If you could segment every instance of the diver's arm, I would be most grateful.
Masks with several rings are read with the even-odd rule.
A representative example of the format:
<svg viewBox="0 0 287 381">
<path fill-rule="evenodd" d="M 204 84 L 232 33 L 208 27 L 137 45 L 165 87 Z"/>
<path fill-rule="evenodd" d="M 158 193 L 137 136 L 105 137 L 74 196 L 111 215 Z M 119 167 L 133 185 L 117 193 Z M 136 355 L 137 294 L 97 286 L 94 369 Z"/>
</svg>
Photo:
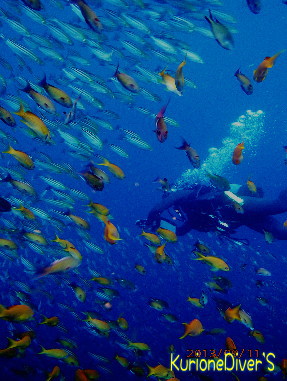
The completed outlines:
<svg viewBox="0 0 287 381">
<path fill-rule="evenodd" d="M 189 189 L 188 191 L 184 190 L 185 191 L 177 191 L 170 194 L 167 198 L 163 200 L 152 208 L 148 215 L 147 222 L 148 225 L 158 224 L 160 219 L 160 214 L 165 210 L 171 207 L 172 206 L 179 206 L 182 204 L 190 203 L 192 201 L 190 200 L 192 192 Z"/>
<path fill-rule="evenodd" d="M 245 214 L 268 215 L 274 215 L 283 213 L 287 211 L 287 201 L 286 199 L 287 191 L 282 191 L 278 198 L 274 200 L 270 200 L 263 198 L 257 198 L 245 196 L 241 198 L 245 201 L 244 202 L 243 207 Z"/>
<path fill-rule="evenodd" d="M 265 231 L 271 233 L 274 237 L 276 239 L 283 240 L 287 240 L 287 231 L 284 227 L 282 223 L 272 216 L 261 216 L 261 218 L 256 218 L 253 220 L 252 218 L 246 219 L 245 223 L 243 223 L 251 229 L 263 234 L 264 232 Z"/>
</svg>

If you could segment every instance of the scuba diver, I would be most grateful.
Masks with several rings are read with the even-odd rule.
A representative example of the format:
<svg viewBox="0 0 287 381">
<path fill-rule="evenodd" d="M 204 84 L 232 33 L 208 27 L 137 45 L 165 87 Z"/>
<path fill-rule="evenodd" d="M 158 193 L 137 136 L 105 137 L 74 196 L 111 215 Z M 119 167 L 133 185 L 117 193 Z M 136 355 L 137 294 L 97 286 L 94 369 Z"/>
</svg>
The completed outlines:
<svg viewBox="0 0 287 381">
<path fill-rule="evenodd" d="M 220 189 L 200 184 L 194 184 L 189 190 L 180 190 L 170 193 L 168 197 L 164 199 L 150 211 L 146 220 L 139 220 L 135 223 L 142 228 L 156 229 L 160 227 L 174 231 L 177 235 L 184 235 L 193 229 L 204 232 L 215 231 L 221 232 L 227 236 L 234 233 L 237 228 L 244 225 L 253 230 L 262 234 L 271 233 L 274 238 L 281 240 L 287 240 L 287 230 L 273 215 L 279 214 L 287 212 L 287 190 L 281 192 L 278 199 L 270 200 L 264 197 L 262 189 L 258 187 L 256 192 L 251 192 L 247 186 L 228 183 L 228 187 Z"/>
<path fill-rule="evenodd" d="M 8 201 L 1 197 L 0 198 L 0 212 L 7 212 L 11 211 L 11 205 Z"/>
</svg>

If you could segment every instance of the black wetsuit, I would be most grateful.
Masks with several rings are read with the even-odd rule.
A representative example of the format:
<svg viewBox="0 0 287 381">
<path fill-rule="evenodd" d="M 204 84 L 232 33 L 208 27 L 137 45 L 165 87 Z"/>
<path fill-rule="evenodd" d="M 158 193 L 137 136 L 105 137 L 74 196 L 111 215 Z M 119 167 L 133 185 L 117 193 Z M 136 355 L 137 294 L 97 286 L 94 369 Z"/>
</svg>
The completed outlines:
<svg viewBox="0 0 287 381">
<path fill-rule="evenodd" d="M 211 187 L 196 184 L 192 189 L 173 192 L 168 197 L 158 204 L 150 211 L 146 224 L 155 228 L 159 226 L 164 213 L 166 214 L 172 209 L 178 211 L 178 218 L 176 216 L 170 217 L 170 222 L 176 226 L 176 233 L 181 236 L 193 229 L 201 231 L 207 231 L 220 230 L 221 226 L 231 233 L 240 226 L 244 225 L 260 233 L 269 232 L 277 239 L 287 240 L 287 229 L 283 226 L 283 222 L 279 222 L 273 215 L 279 214 L 287 212 L 287 191 L 282 191 L 277 200 L 270 200 L 263 197 L 263 193 L 260 188 L 256 193 L 250 192 L 247 186 L 241 186 L 236 195 L 244 200 L 242 215 L 238 213 L 234 206 L 234 202 L 224 194 L 224 192 Z M 182 223 L 177 225 L 177 219 Z"/>
</svg>

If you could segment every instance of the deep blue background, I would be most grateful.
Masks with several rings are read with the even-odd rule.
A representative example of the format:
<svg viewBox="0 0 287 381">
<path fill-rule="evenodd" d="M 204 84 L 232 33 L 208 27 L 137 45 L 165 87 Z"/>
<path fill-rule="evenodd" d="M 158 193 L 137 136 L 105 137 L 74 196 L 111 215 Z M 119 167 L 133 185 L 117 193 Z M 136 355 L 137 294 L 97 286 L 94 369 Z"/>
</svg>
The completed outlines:
<svg viewBox="0 0 287 381">
<path fill-rule="evenodd" d="M 9 359 L 1 358 L 1 373 L 11 380 L 44 380 L 46 372 L 58 363 L 66 380 L 72 380 L 77 368 L 37 354 L 42 344 L 45 348 L 61 348 L 55 339 L 67 336 L 77 343 L 76 354 L 81 368 L 98 368 L 103 380 L 132 380 L 138 378 L 121 367 L 112 357 L 117 353 L 142 366 L 169 365 L 168 346 L 172 344 L 183 358 L 187 349 L 224 348 L 226 336 L 232 337 L 237 347 L 275 353 L 277 366 L 286 355 L 286 274 L 285 241 L 266 244 L 264 236 L 244 228 L 239 229 L 237 236 L 249 239 L 251 245 L 242 247 L 226 242 L 222 244 L 215 235 L 192 232 L 174 244 L 167 244 L 166 251 L 174 261 L 174 265 L 156 264 L 134 222 L 140 218 L 145 218 L 149 210 L 163 196 L 153 181 L 156 177 L 167 177 L 173 184 L 190 165 L 183 152 L 173 148 L 180 145 L 182 135 L 197 150 L 203 163 L 207 157 L 209 147 L 222 147 L 222 139 L 229 135 L 230 124 L 248 110 L 265 112 L 264 127 L 254 154 L 246 148 L 243 161 L 238 168 L 229 163 L 223 174 L 233 183 L 244 183 L 250 178 L 258 185 L 262 186 L 267 197 L 274 198 L 286 185 L 285 153 L 282 146 L 286 144 L 287 52 L 283 52 L 263 83 L 254 83 L 254 94 L 246 96 L 233 75 L 238 68 L 249 77 L 264 58 L 286 48 L 286 6 L 278 0 L 272 2 L 264 1 L 259 15 L 252 14 L 244 1 L 225 1 L 220 8 L 207 3 L 200 19 L 194 21 L 185 3 L 179 7 L 163 2 L 145 2 L 142 8 L 134 2 L 117 4 L 89 1 L 104 25 L 102 37 L 90 32 L 87 25 L 76 16 L 64 0 L 47 1 L 40 13 L 46 22 L 39 25 L 23 12 L 20 1 L 1 1 L 0 6 L 8 15 L 0 14 L 1 29 L 4 39 L 0 41 L 2 56 L 11 66 L 0 65 L 0 73 L 7 82 L 7 88 L 1 96 L 1 105 L 11 111 L 18 110 L 19 99 L 15 107 L 7 102 L 9 95 L 18 96 L 38 115 L 45 115 L 47 119 L 60 121 L 51 129 L 54 143 L 51 147 L 26 135 L 26 128 L 16 115 L 17 125 L 13 130 L 1 122 L 1 131 L 16 138 L 17 142 L 9 141 L 13 147 L 26 152 L 36 159 L 42 160 L 41 153 L 47 153 L 57 164 L 69 163 L 78 174 L 89 161 L 76 159 L 57 131 L 61 129 L 87 143 L 80 133 L 82 116 L 99 117 L 112 123 L 114 130 L 108 131 L 99 127 L 98 135 L 105 143 L 102 151 L 95 150 L 90 159 L 97 163 L 101 162 L 95 155 L 100 154 L 121 167 L 127 176 L 123 181 L 110 176 L 111 181 L 102 192 L 93 192 L 81 178 L 42 170 L 37 164 L 32 172 L 20 168 L 10 156 L 2 154 L 1 176 L 5 178 L 10 168 L 24 173 L 24 179 L 32 184 L 40 196 L 36 201 L 19 193 L 6 183 L 0 184 L 2 197 L 15 197 L 24 201 L 25 205 L 40 208 L 55 216 L 52 210 L 62 210 L 47 203 L 41 195 L 47 185 L 38 176 L 52 177 L 66 185 L 68 195 L 70 187 L 80 189 L 93 201 L 101 203 L 109 208 L 123 240 L 113 247 L 103 241 L 103 224 L 87 213 L 86 202 L 75 198 L 73 213 L 87 219 L 91 225 L 90 235 L 83 238 L 81 232 L 69 220 L 64 231 L 58 231 L 52 223 L 38 218 L 35 226 L 50 241 L 57 235 L 73 242 L 84 258 L 78 270 L 36 280 L 25 269 L 19 258 L 24 257 L 37 267 L 45 266 L 64 255 L 52 241 L 42 255 L 35 252 L 16 234 L 0 233 L 3 237 L 17 240 L 19 257 L 11 261 L 4 254 L 1 258 L 1 304 L 8 306 L 21 303 L 15 292 L 24 290 L 19 281 L 27 285 L 36 319 L 23 325 L 1 321 L 1 349 L 7 346 L 6 338 L 30 328 L 37 335 L 23 357 Z M 112 119 L 82 98 L 83 109 L 78 112 L 78 126 L 62 125 L 64 108 L 56 104 L 58 115 L 45 114 L 21 91 L 18 76 L 36 83 L 46 74 L 48 82 L 65 90 L 74 99 L 79 95 L 68 87 L 69 81 L 61 69 L 75 66 L 99 77 L 117 96 L 118 90 L 111 80 L 118 62 L 121 70 L 137 79 L 140 86 L 162 98 L 158 103 L 147 100 L 142 94 L 135 95 L 133 104 L 146 108 L 155 115 L 171 96 L 166 115 L 179 123 L 179 127 L 169 126 L 169 137 L 163 145 L 155 137 L 153 118 L 140 113 L 122 99 L 94 92 L 88 85 L 76 79 L 73 84 L 90 92 L 104 103 L 104 109 L 116 112 L 120 119 Z M 186 302 L 188 296 L 198 297 L 213 274 L 207 266 L 193 260 L 191 249 L 198 238 L 214 249 L 214 254 L 226 260 L 232 270 L 228 273 L 216 273 L 228 277 L 234 286 L 223 297 L 233 305 L 240 304 L 251 316 L 255 327 L 265 335 L 265 344 L 257 343 L 245 326 L 237 322 L 229 324 L 219 315 L 212 297 L 219 296 L 208 291 L 209 301 L 205 309 L 198 309 Z M 104 9 L 113 9 L 121 18 L 123 12 L 136 17 L 149 27 L 152 35 L 165 39 L 171 37 L 188 43 L 189 49 L 202 57 L 204 65 L 187 60 L 183 75 L 195 82 L 197 89 L 185 87 L 183 97 L 166 92 L 162 84 L 137 77 L 135 63 L 154 73 L 167 67 L 172 76 L 185 55 L 174 40 L 175 54 L 173 62 L 160 61 L 151 51 L 152 42 L 147 35 L 131 27 L 115 23 L 114 27 L 105 28 L 110 18 Z M 173 14 L 192 21 L 196 26 L 209 28 L 203 16 L 208 14 L 208 7 L 231 15 L 237 20 L 236 24 L 223 23 L 237 29 L 234 51 L 223 50 L 215 41 L 196 32 L 178 32 L 168 25 Z M 129 321 L 129 330 L 125 333 L 130 340 L 149 344 L 152 351 L 141 356 L 125 350 L 117 344 L 126 342 L 111 331 L 109 338 L 94 336 L 82 320 L 86 311 L 95 311 L 102 320 L 115 321 L 121 314 Z M 49 24 L 53 18 L 78 26 L 89 40 L 98 41 L 104 51 L 110 52 L 113 46 L 122 54 L 113 53 L 113 61 L 107 63 L 92 56 L 87 44 L 73 40 L 73 46 L 57 42 L 49 33 Z M 134 284 L 134 290 L 122 288 L 116 280 L 111 287 L 119 291 L 120 295 L 112 300 L 112 309 L 107 311 L 98 304 L 97 286 L 90 281 L 93 271 L 113 279 L 126 279 Z M 15 32 L 7 22 L 7 17 L 22 23 L 30 32 L 49 38 L 54 50 L 64 56 L 62 62 L 47 58 L 32 45 L 30 38 Z M 227 333 L 217 336 L 204 335 L 178 340 L 183 331 L 182 322 L 188 322 L 199 318 L 205 329 L 222 328 Z M 136 132 L 153 147 L 153 151 L 144 151 L 122 140 L 116 126 Z M 26 57 L 21 61 L 4 42 L 9 37 L 34 52 L 44 63 L 39 65 Z M 143 56 L 132 56 L 122 47 L 121 40 L 129 41 L 125 28 L 141 37 Z M 147 304 L 152 297 L 167 301 L 170 311 L 179 321 L 171 324 Z M 58 315 L 66 333 L 57 327 L 39 326 L 41 315 L 49 316 Z M 68 283 L 74 281 L 87 292 L 86 302 L 79 303 Z M 3 226 L 9 227 L 10 221 L 21 232 L 23 221 L 11 213 L 2 217 Z M 128 160 L 109 150 L 108 144 L 118 144 L 130 154 Z M 88 240 L 100 246 L 105 254 L 88 251 L 82 240 Z M 88 66 L 72 63 L 68 56 L 75 53 L 88 60 Z M 256 275 L 256 270 L 261 267 L 268 269 L 273 276 L 264 278 Z M 257 380 L 260 374 L 238 374 L 240 380 Z M 234 376 L 227 374 L 212 374 L 214 380 L 233 380 Z M 97 362 L 87 352 L 106 357 L 110 363 Z M 147 272 L 144 277 L 133 268 L 138 263 L 144 265 Z M 159 20 L 149 20 L 148 10 L 158 11 Z M 9 138 L 1 137 L 1 151 L 7 149 Z M 269 301 L 268 306 L 261 306 L 256 299 L 259 295 Z M 15 370 L 28 369 L 27 376 L 16 375 Z M 177 374 L 178 379 L 192 379 L 191 375 Z M 264 280 L 263 287 L 257 288 L 256 280 Z M 279 374 L 272 379 L 282 379 Z M 48 190 L 49 199 L 54 195 Z"/>
</svg>

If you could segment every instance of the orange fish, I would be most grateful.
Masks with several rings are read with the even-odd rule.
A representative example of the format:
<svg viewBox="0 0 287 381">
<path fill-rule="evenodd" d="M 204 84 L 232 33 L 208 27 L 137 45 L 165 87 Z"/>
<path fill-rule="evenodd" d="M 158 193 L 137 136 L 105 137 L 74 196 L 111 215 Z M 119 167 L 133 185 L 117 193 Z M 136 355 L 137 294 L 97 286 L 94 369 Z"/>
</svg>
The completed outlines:
<svg viewBox="0 0 287 381">
<path fill-rule="evenodd" d="M 229 337 L 227 337 L 225 343 L 226 349 L 230 351 L 234 354 L 237 350 L 236 346 L 233 340 Z"/>
<path fill-rule="evenodd" d="M 233 308 L 230 308 L 230 307 L 224 312 L 224 316 L 225 320 L 231 323 L 232 322 L 235 320 L 237 320 L 241 321 L 241 317 L 240 317 L 239 313 L 241 306 L 242 305 L 239 305 Z"/>
<path fill-rule="evenodd" d="M 11 306 L 6 309 L 4 306 L 0 305 L 0 318 L 10 321 L 17 322 L 22 322 L 31 319 L 34 313 L 32 309 L 27 305 L 15 305 Z"/>
<path fill-rule="evenodd" d="M 108 243 L 112 244 L 116 244 L 116 241 L 121 240 L 121 238 L 119 238 L 119 233 L 115 225 L 113 224 L 108 220 L 106 222 L 105 220 L 104 238 Z"/>
<path fill-rule="evenodd" d="M 156 133 L 156 134 L 158 141 L 162 143 L 166 140 L 168 135 L 168 131 L 167 126 L 164 119 L 164 115 L 170 101 L 170 99 L 165 106 L 164 105 L 156 116 L 155 120 L 156 130 L 153 131 Z"/>
<path fill-rule="evenodd" d="M 242 152 L 245 147 L 244 146 L 244 142 L 240 143 L 235 147 L 233 154 L 232 159 L 233 164 L 237 165 L 241 163 L 243 159 L 243 157 Z"/>
<path fill-rule="evenodd" d="M 283 50 L 271 57 L 265 57 L 265 58 L 260 64 L 254 72 L 253 77 L 253 79 L 257 82 L 262 82 L 266 77 L 268 73 L 268 69 L 273 67 L 277 58 L 284 50 Z"/>
<path fill-rule="evenodd" d="M 185 330 L 184 334 L 179 338 L 181 339 L 185 338 L 188 335 L 193 336 L 197 336 L 201 334 L 204 330 L 202 324 L 198 319 L 194 319 L 189 323 L 183 323 L 184 326 L 185 324 Z"/>
</svg>

